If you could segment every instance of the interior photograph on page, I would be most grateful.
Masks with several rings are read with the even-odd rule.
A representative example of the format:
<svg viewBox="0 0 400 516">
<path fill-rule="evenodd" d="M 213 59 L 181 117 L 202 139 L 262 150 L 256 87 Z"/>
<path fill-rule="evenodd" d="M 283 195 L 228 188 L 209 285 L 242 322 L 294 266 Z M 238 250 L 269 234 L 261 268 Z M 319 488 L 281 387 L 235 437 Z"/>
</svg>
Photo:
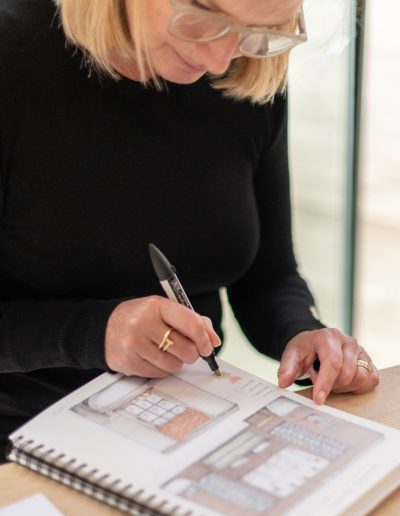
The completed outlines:
<svg viewBox="0 0 400 516">
<path fill-rule="evenodd" d="M 281 395 L 246 419 L 248 427 L 197 462 L 192 464 L 163 486 L 169 491 L 221 513 L 235 516 L 269 514 L 281 514 L 317 488 L 322 482 L 368 447 L 382 439 L 383 434 L 335 417 Z"/>
<path fill-rule="evenodd" d="M 162 380 L 133 377 L 124 377 L 76 405 L 71 410 L 99 424 L 108 429 L 132 439 L 157 451 L 164 452 L 172 451 L 185 442 L 234 411 L 238 408 L 236 404 L 192 385 L 174 376 L 170 376 Z"/>
</svg>

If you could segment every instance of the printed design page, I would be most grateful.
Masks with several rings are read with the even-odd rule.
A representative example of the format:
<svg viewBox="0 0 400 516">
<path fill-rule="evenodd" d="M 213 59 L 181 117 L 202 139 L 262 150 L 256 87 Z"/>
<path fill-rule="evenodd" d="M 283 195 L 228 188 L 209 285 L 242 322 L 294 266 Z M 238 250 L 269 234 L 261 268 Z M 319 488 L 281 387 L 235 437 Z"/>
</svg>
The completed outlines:
<svg viewBox="0 0 400 516">
<path fill-rule="evenodd" d="M 278 390 L 276 386 L 221 361 L 222 377 L 218 377 L 211 373 L 204 361 L 200 360 L 195 364 L 187 366 L 177 375 L 171 375 L 164 379 L 151 379 L 104 374 L 61 400 L 19 429 L 10 436 L 14 439 L 21 436 L 43 445 L 43 449 L 54 449 L 54 456 L 61 454 L 76 461 L 131 482 L 138 482 L 146 486 L 160 486 L 179 471 L 246 427 L 245 418 L 264 405 Z M 136 468 L 136 464 L 146 464 L 146 468 Z"/>
<path fill-rule="evenodd" d="M 133 484 L 132 490 L 143 487 L 146 492 L 168 497 L 188 507 L 204 507 L 201 514 L 273 514 L 302 504 L 311 492 L 314 501 L 329 498 L 332 488 L 328 478 L 334 479 L 334 488 L 344 492 L 351 485 L 346 504 L 400 463 L 400 432 L 326 407 L 318 407 L 311 401 L 289 392 L 220 360 L 221 379 L 210 373 L 204 361 L 185 367 L 181 373 L 159 380 L 104 374 L 61 400 L 12 434 L 13 439 L 21 437 L 43 445 L 43 450 L 54 449 L 53 458 L 63 454 L 60 466 L 74 458 L 76 465 L 86 464 L 80 471 L 84 475 L 96 468 L 98 475 L 107 474 L 111 485 L 118 478 L 122 485 Z M 363 472 L 369 472 L 358 485 L 352 486 L 351 481 Z M 337 514 L 337 498 L 331 496 L 332 511 L 325 514 Z M 311 508 L 306 505 L 304 515 Z"/>
<path fill-rule="evenodd" d="M 194 386 L 174 376 L 170 376 L 161 380 L 155 380 L 123 377 L 111 385 L 76 405 L 70 409 L 112 431 L 125 436 L 150 448 L 164 453 L 172 451 L 184 443 L 189 441 L 199 432 L 205 432 L 210 425 L 215 424 L 239 408 L 237 404 Z"/>
<path fill-rule="evenodd" d="M 220 513 L 234 516 L 267 514 L 272 515 L 285 513 L 289 508 L 297 505 L 300 499 L 315 491 L 329 477 L 363 451 L 383 438 L 383 434 L 326 414 L 283 395 L 270 402 L 246 419 L 247 427 L 239 433 L 167 482 L 164 487 L 169 491 Z"/>
</svg>

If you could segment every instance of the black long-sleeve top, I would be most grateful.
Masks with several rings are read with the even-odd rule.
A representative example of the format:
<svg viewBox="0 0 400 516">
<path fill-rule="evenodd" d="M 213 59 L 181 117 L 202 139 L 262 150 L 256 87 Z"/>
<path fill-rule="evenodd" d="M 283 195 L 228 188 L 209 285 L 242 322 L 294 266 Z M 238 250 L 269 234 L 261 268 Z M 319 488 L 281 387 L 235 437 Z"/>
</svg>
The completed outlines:
<svg viewBox="0 0 400 516">
<path fill-rule="evenodd" d="M 218 289 L 226 287 L 234 313 L 252 344 L 263 353 L 279 358 L 288 339 L 302 330 L 322 327 L 309 310 L 314 301 L 298 271 L 292 248 L 285 99 L 278 97 L 272 105 L 260 106 L 229 100 L 213 89 L 206 77 L 191 85 L 168 85 L 160 92 L 124 78 L 118 82 L 88 74 L 79 51 L 67 46 L 51 0 L 0 0 L 0 431 L 3 448 L 7 433 L 50 403 L 107 369 L 104 356 L 104 335 L 108 317 L 121 300 L 162 293 L 149 260 L 148 243 L 153 241 L 173 262 L 196 310 L 210 317 L 221 335 L 221 306 Z"/>
</svg>

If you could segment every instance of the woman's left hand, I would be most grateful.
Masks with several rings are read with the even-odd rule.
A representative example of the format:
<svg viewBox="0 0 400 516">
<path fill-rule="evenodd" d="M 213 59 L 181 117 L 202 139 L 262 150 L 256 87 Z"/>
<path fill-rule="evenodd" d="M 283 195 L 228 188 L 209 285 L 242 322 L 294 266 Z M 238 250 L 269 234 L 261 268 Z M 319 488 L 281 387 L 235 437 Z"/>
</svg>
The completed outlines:
<svg viewBox="0 0 400 516">
<path fill-rule="evenodd" d="M 305 374 L 309 372 L 313 386 L 313 400 L 319 404 L 324 403 L 330 392 L 341 393 L 349 392 L 357 394 L 362 394 L 374 388 L 379 382 L 379 374 L 366 351 L 358 344 L 356 339 L 347 335 L 336 329 L 326 328 L 318 330 L 305 331 L 296 335 L 287 343 L 278 372 L 278 385 L 283 388 L 290 386 L 295 380 Z M 313 369 L 313 362 L 317 357 L 320 362 L 320 367 L 318 372 Z"/>
</svg>

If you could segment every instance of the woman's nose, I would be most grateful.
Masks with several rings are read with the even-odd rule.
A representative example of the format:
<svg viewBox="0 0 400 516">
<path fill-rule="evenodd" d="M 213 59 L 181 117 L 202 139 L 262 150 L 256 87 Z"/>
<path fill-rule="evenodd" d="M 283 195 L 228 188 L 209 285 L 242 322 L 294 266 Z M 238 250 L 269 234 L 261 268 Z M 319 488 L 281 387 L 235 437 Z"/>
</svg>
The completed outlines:
<svg viewBox="0 0 400 516">
<path fill-rule="evenodd" d="M 197 49 L 200 55 L 201 62 L 206 66 L 209 73 L 217 75 L 223 74 L 228 68 L 232 60 L 233 59 L 241 55 L 238 51 L 238 47 L 240 36 L 237 32 L 226 36 L 218 40 L 207 43 L 202 43 L 197 45 Z"/>
</svg>

